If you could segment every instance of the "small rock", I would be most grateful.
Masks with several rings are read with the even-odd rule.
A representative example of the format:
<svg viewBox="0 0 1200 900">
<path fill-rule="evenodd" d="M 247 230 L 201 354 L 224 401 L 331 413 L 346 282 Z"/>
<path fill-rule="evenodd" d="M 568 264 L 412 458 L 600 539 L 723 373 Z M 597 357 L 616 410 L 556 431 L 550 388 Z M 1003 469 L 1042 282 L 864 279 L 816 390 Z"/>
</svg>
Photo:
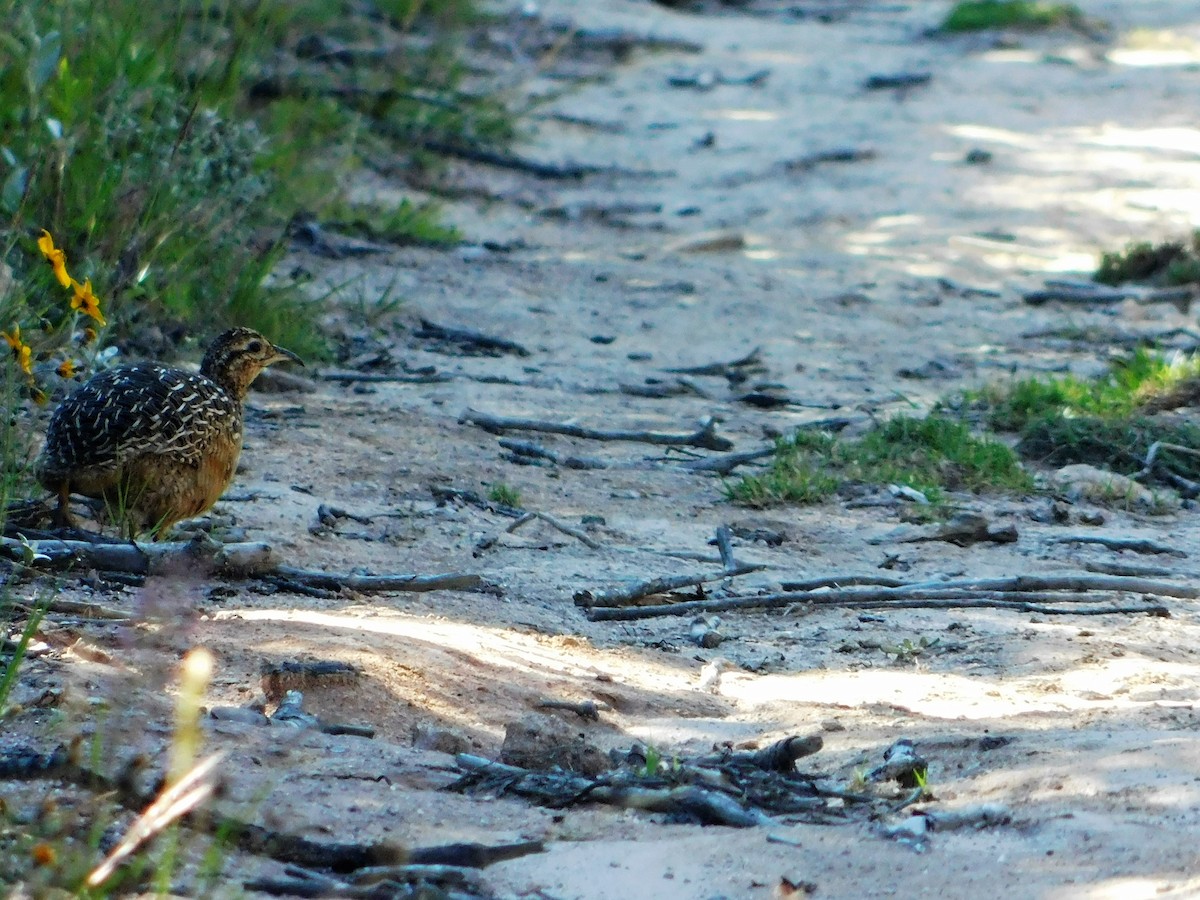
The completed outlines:
<svg viewBox="0 0 1200 900">
<path fill-rule="evenodd" d="M 1052 477 L 1055 483 L 1073 500 L 1082 499 L 1119 505 L 1127 508 L 1134 507 L 1149 509 L 1161 505 L 1162 498 L 1129 477 L 1086 464 L 1075 464 L 1059 468 Z"/>
<path fill-rule="evenodd" d="M 469 752 L 472 748 L 470 741 L 464 736 L 451 730 L 434 726 L 427 723 L 417 723 L 412 726 L 411 733 L 413 746 L 418 749 L 445 753 L 453 755 L 460 753 Z"/>
<path fill-rule="evenodd" d="M 556 717 L 538 714 L 532 714 L 507 725 L 499 759 L 505 763 L 537 771 L 560 769 L 588 776 L 596 776 L 608 770 L 609 762 L 605 754 L 562 720 Z"/>
</svg>

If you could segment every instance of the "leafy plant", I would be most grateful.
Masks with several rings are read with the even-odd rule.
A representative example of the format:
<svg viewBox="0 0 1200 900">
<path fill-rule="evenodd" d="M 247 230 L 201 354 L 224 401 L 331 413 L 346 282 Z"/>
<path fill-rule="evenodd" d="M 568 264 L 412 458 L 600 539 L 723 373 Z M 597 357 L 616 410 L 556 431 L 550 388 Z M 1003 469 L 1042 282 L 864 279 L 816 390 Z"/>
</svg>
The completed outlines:
<svg viewBox="0 0 1200 900">
<path fill-rule="evenodd" d="M 748 476 L 724 486 L 728 498 L 751 505 L 791 502 L 810 503 L 829 497 L 846 481 L 904 485 L 918 490 L 935 503 L 941 500 L 945 490 L 1030 490 L 1032 481 L 1009 448 L 995 440 L 975 436 L 965 424 L 944 416 L 936 415 L 923 418 L 900 416 L 875 426 L 856 439 L 839 439 L 830 435 L 801 432 L 778 443 L 770 471 L 762 475 Z"/>
<path fill-rule="evenodd" d="M 1082 20 L 1082 14 L 1076 5 L 1069 3 L 1051 3 L 1032 0 L 965 0 L 956 4 L 947 15 L 941 26 L 942 31 L 952 33 L 967 32 L 1006 27 L 1011 28 L 1040 29 L 1062 24 L 1073 24 Z"/>
<path fill-rule="evenodd" d="M 519 491 L 515 488 L 503 482 L 499 482 L 491 486 L 489 490 L 488 497 L 492 502 L 505 506 L 515 508 L 521 508 L 521 497 Z"/>
<path fill-rule="evenodd" d="M 1103 253 L 1093 279 L 1099 283 L 1116 286 L 1130 282 L 1148 282 L 1161 285 L 1176 286 L 1200 282 L 1200 230 L 1193 232 L 1188 241 L 1168 241 L 1157 244 L 1146 242 L 1136 242 L 1128 245 L 1121 251 Z"/>
</svg>

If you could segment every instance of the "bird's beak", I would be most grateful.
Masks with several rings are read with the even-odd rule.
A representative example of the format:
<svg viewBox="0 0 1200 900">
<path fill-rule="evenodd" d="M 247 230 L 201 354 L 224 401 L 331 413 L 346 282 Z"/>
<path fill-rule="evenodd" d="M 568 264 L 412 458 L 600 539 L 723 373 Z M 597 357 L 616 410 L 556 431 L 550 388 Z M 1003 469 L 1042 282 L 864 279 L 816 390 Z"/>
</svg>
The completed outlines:
<svg viewBox="0 0 1200 900">
<path fill-rule="evenodd" d="M 274 347 L 275 355 L 268 360 L 267 365 L 271 365 L 276 363 L 285 361 L 297 363 L 301 366 L 305 365 L 303 361 L 299 356 L 292 352 L 283 348 L 277 346 Z"/>
</svg>

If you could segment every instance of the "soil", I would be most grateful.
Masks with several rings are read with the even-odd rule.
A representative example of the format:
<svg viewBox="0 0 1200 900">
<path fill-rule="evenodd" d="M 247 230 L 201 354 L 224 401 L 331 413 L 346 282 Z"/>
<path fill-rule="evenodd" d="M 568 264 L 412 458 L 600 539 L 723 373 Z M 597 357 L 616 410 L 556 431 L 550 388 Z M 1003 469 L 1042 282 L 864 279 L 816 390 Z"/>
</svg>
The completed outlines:
<svg viewBox="0 0 1200 900">
<path fill-rule="evenodd" d="M 450 250 L 411 248 L 333 261 L 299 251 L 282 266 L 340 289 L 328 325 L 355 337 L 345 369 L 446 373 L 450 380 L 428 384 L 313 382 L 312 392 L 254 393 L 238 480 L 217 510 L 293 565 L 347 572 L 477 572 L 499 590 L 309 596 L 210 580 L 158 579 L 127 590 L 73 583 L 62 593 L 125 608 L 159 624 L 135 629 L 56 620 L 41 636 L 52 650 L 26 664 L 15 698 L 26 703 L 54 687 L 57 710 L 29 709 L 6 722 L 10 739 L 64 740 L 83 729 L 114 759 L 168 745 L 175 660 L 189 646 L 209 647 L 218 661 L 206 706 L 241 706 L 258 696 L 262 661 L 339 660 L 361 668 L 359 681 L 305 686 L 305 709 L 327 720 L 373 726 L 375 739 L 206 719 L 206 747 L 227 752 L 224 810 L 312 839 L 408 843 L 546 841 L 546 851 L 488 867 L 482 881 L 499 898 L 745 898 L 787 896 L 781 877 L 828 898 L 915 896 L 1046 898 L 1197 896 L 1200 813 L 1200 615 L 1189 601 L 1168 600 L 1171 617 L 1040 615 L 1002 610 L 856 610 L 811 608 L 722 614 L 720 648 L 697 647 L 687 617 L 589 623 L 572 595 L 634 580 L 717 568 L 670 552 L 707 555 L 717 525 L 735 525 L 737 558 L 766 568 L 710 589 L 712 595 L 777 589 L 781 581 L 845 572 L 923 579 L 1080 571 L 1090 564 L 1160 565 L 1194 579 L 1200 542 L 1195 510 L 1176 506 L 1155 516 L 1077 501 L 1062 524 L 1045 515 L 1049 497 L 955 496 L 956 505 L 1018 530 L 1016 543 L 898 543 L 893 536 L 912 506 L 879 490 L 814 506 L 751 510 L 725 501 L 721 479 L 670 466 L 593 469 L 513 464 L 493 434 L 459 420 L 465 410 L 614 429 L 690 432 L 708 415 L 741 452 L 814 420 L 845 419 L 849 429 L 1015 373 L 1098 373 L 1120 346 L 1071 338 L 1086 331 L 1146 335 L 1193 324 L 1170 304 L 1026 305 L 1021 296 L 1053 277 L 1087 277 L 1102 249 L 1180 236 L 1200 219 L 1200 17 L 1186 0 L 1080 3 L 1111 30 L 930 37 L 949 3 L 712 4 L 693 12 L 645 2 L 544 0 L 495 28 L 496 45 L 512 47 L 507 88 L 535 102 L 526 158 L 602 167 L 583 179 L 557 179 L 462 163 L 450 174 L 462 193 L 445 208 L 472 243 Z M 921 844 L 887 839 L 875 823 L 724 828 L 672 823 L 665 816 L 599 806 L 549 810 L 514 799 L 440 793 L 458 774 L 450 749 L 497 757 L 507 725 L 524 720 L 543 698 L 602 702 L 600 722 L 562 717 L 603 751 L 642 743 L 671 756 L 820 732 L 825 748 L 800 766 L 846 785 L 904 736 L 929 759 L 930 809 L 1004 804 L 1008 825 L 937 833 Z M 633 49 L 603 64 L 527 55 L 512 34 L 564 19 L 580 27 L 693 40 L 703 51 Z M 509 533 L 510 517 L 466 502 L 435 500 L 434 488 L 488 493 L 499 485 L 519 491 L 520 505 L 584 530 L 599 550 L 538 520 Z M 681 457 L 658 446 L 517 433 L 556 452 L 632 463 Z M 744 383 L 688 375 L 681 394 L 654 399 L 619 389 L 676 383 L 671 369 L 739 359 L 758 347 L 764 369 Z M 474 355 L 420 336 L 420 318 L 515 340 L 528 354 Z M 1179 556 L 1149 557 L 1055 539 L 1078 534 L 1149 539 L 1177 548 Z M 247 875 L 281 873 L 283 864 L 230 853 L 218 894 L 236 894 Z M 869 76 L 924 72 L 927 84 L 868 91 Z M 413 196 L 406 184 L 363 175 L 360 190 L 376 197 Z M 719 655 L 730 663 L 715 692 L 700 690 L 700 669 Z M 757 387 L 799 402 L 770 410 L 737 400 Z M 370 518 L 319 523 L 321 503 Z M 41 788 L 7 786 L 17 807 Z"/>
</svg>

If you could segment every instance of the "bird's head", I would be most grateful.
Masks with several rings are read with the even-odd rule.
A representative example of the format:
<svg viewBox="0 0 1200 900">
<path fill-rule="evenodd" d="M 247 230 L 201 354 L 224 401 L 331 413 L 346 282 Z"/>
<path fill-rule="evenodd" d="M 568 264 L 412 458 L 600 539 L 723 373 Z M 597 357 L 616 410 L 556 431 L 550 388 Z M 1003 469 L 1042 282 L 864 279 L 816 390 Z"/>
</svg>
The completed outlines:
<svg viewBox="0 0 1200 900">
<path fill-rule="evenodd" d="M 304 365 L 303 361 L 294 353 L 276 346 L 260 333 L 249 328 L 237 327 L 222 333 L 210 345 L 201 364 L 201 373 L 218 383 L 237 399 L 243 399 L 251 383 L 263 369 L 275 363 L 289 361 Z"/>
</svg>

